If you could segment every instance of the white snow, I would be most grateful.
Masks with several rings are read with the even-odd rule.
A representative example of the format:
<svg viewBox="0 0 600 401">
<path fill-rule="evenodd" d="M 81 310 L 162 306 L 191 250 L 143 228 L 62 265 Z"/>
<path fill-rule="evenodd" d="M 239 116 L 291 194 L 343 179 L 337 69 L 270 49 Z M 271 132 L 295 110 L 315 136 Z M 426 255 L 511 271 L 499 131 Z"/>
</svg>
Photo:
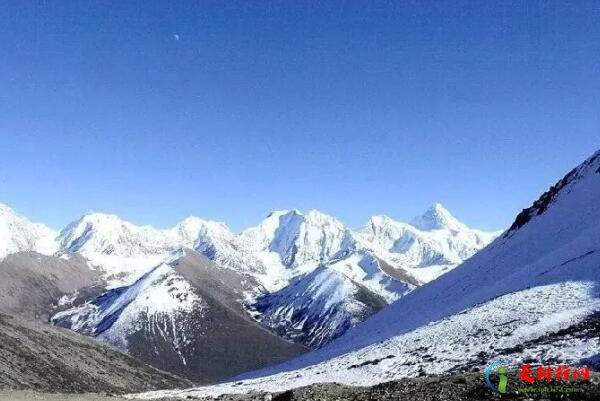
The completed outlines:
<svg viewBox="0 0 600 401">
<path fill-rule="evenodd" d="M 261 285 L 254 292 L 275 291 L 284 287 L 294 278 L 312 271 L 322 264 L 336 263 L 359 250 L 367 250 L 396 268 L 403 270 L 426 267 L 430 269 L 409 273 L 423 283 L 459 263 L 490 242 L 491 235 L 467 228 L 438 204 L 417 221 L 428 221 L 438 216 L 439 224 L 427 232 L 382 216 L 373 217 L 367 226 L 359 232 L 352 231 L 335 218 L 315 210 L 303 214 L 297 210 L 272 212 L 263 222 L 239 235 L 234 234 L 224 223 L 188 217 L 170 229 L 157 229 L 150 226 L 139 226 L 126 221 L 113 214 L 89 213 L 57 233 L 42 225 L 32 223 L 0 203 L 0 258 L 10 253 L 33 250 L 42 253 L 62 256 L 77 253 L 87 258 L 92 266 L 103 272 L 110 288 L 130 284 L 180 248 L 193 248 L 222 266 L 253 276 Z M 391 299 L 389 294 L 383 293 L 386 298 Z"/>
<path fill-rule="evenodd" d="M 129 335 L 139 330 L 141 326 L 150 322 L 151 328 L 164 338 L 179 342 L 182 337 L 179 332 L 184 330 L 186 315 L 191 312 L 201 312 L 205 306 L 203 301 L 194 291 L 190 283 L 168 264 L 161 264 L 143 276 L 129 287 L 125 287 L 122 292 L 107 292 L 103 297 L 86 303 L 78 307 L 55 314 L 52 319 L 55 323 L 68 318 L 72 330 L 96 336 L 113 345 L 127 350 L 127 339 Z M 104 323 L 112 319 L 109 325 Z M 178 345 L 174 344 L 176 350 Z"/>
<path fill-rule="evenodd" d="M 154 321 L 156 327 L 160 328 L 160 320 L 170 319 L 170 327 L 175 331 L 181 328 L 178 319 L 185 319 L 186 313 L 201 311 L 204 307 L 204 301 L 196 295 L 190 284 L 169 265 L 163 264 L 156 268 L 146 277 L 134 285 L 131 293 L 123 295 L 123 300 L 128 303 L 112 326 L 101 334 L 101 338 L 109 343 L 127 349 L 126 339 L 128 335 L 140 329 L 140 315 L 144 315 L 147 320 Z M 174 331 L 171 337 L 175 340 L 181 338 Z M 175 344 L 175 349 L 180 348 Z M 163 338 L 169 338 L 165 334 Z"/>
<path fill-rule="evenodd" d="M 330 268 L 321 267 L 308 274 L 296 278 L 285 288 L 277 292 L 259 298 L 255 304 L 258 314 L 258 320 L 286 338 L 313 347 L 317 347 L 344 333 L 348 328 L 358 323 L 375 312 L 385 304 L 383 299 L 376 301 L 359 292 L 363 291 L 357 282 L 350 279 L 347 275 Z M 408 288 L 404 286 L 404 292 L 408 292 Z M 401 283 L 396 283 L 398 287 L 402 287 Z"/>
<path fill-rule="evenodd" d="M 421 284 L 431 280 L 446 272 L 487 244 L 494 236 L 473 230 L 458 221 L 440 205 L 436 203 L 433 215 L 441 214 L 440 224 L 430 227 L 430 231 L 424 231 L 384 216 L 373 217 L 367 227 L 357 233 L 347 228 L 338 220 L 313 209 L 305 214 L 297 210 L 273 212 L 257 226 L 242 233 L 240 239 L 244 249 L 252 250 L 266 267 L 267 275 L 256 276 L 273 296 L 261 298 L 257 304 L 264 316 L 254 315 L 258 320 L 288 338 L 301 338 L 306 345 L 322 345 L 325 341 L 338 336 L 348 328 L 359 322 L 357 316 L 364 318 L 370 314 L 360 310 L 350 313 L 351 306 L 362 304 L 356 299 L 358 290 L 342 292 L 347 299 L 343 301 L 336 298 L 343 282 L 351 282 L 353 287 L 361 286 L 391 303 Z M 323 293 L 330 291 L 329 296 L 336 300 L 334 308 L 314 298 L 311 303 L 305 300 L 319 295 L 318 286 L 323 286 Z M 326 285 L 329 281 L 317 280 L 325 274 L 313 275 L 321 267 L 338 274 L 327 276 L 339 278 L 336 286 Z M 306 332 L 314 333 L 315 339 L 305 339 Z M 431 211 L 424 213 L 431 222 Z"/>
<path fill-rule="evenodd" d="M 33 223 L 7 206 L 0 203 L 0 259 L 9 254 L 25 251 L 33 251 L 48 255 L 53 254 L 57 249 L 57 245 L 54 239 L 57 236 L 55 231 L 41 224 Z"/>
</svg>

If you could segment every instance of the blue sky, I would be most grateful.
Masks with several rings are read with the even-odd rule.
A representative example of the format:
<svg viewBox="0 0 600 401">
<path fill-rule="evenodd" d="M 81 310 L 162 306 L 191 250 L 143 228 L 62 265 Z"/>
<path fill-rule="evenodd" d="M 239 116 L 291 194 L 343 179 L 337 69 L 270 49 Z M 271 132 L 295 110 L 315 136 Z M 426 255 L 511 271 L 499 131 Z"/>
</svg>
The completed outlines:
<svg viewBox="0 0 600 401">
<path fill-rule="evenodd" d="M 361 226 L 369 216 L 382 213 L 406 221 L 438 200 L 467 224 L 486 229 L 506 228 L 520 209 L 527 206 L 545 189 L 600 146 L 600 7 L 594 2 L 447 2 L 410 1 L 404 2 L 218 2 L 208 1 L 148 2 L 7 2 L 0 3 L 0 200 L 32 218 L 58 228 L 89 210 L 114 212 L 131 221 L 165 227 L 191 214 L 226 221 L 235 231 L 256 223 L 274 208 L 316 208 L 334 215 L 351 226 Z"/>
</svg>

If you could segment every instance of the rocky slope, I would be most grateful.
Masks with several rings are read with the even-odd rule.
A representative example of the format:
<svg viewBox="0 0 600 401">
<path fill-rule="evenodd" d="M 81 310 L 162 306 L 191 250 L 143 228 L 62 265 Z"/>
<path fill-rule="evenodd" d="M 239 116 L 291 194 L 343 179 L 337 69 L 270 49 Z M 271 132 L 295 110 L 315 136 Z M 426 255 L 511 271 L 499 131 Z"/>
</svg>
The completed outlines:
<svg viewBox="0 0 600 401">
<path fill-rule="evenodd" d="M 386 401 L 414 400 L 427 401 L 452 401 L 515 400 L 534 401 L 577 400 L 588 401 L 597 400 L 600 396 L 600 375 L 592 371 L 590 381 L 567 384 L 563 386 L 568 389 L 572 389 L 570 393 L 549 393 L 544 391 L 523 393 L 518 393 L 519 384 L 520 380 L 516 372 L 509 372 L 508 377 L 507 394 L 494 393 L 487 387 L 483 373 L 459 373 L 412 378 L 406 378 L 387 382 L 371 386 L 351 386 L 334 383 L 321 383 L 274 393 L 264 391 L 247 394 L 231 394 L 220 396 L 219 401 L 263 401 L 269 399 L 273 401 L 365 401 L 369 400 Z M 543 383 L 531 386 L 542 390 L 549 386 Z M 163 400 L 177 400 L 182 398 L 167 398 Z M 210 400 L 215 400 L 211 397 L 199 399 Z"/>
<path fill-rule="evenodd" d="M 148 390 L 158 388 L 170 388 L 190 385 L 190 382 L 150 367 L 104 344 L 62 329 L 51 327 L 46 324 L 23 320 L 0 313 L 0 389 L 32 389 L 37 391 L 58 392 L 114 392 L 119 393 Z"/>
<path fill-rule="evenodd" d="M 0 312 L 6 313 L 24 318 L 48 321 L 50 316 L 58 309 L 100 292 L 104 289 L 104 283 L 100 274 L 89 267 L 83 258 L 77 255 L 67 259 L 52 257 L 33 252 L 22 252 L 9 255 L 0 261 Z"/>
</svg>

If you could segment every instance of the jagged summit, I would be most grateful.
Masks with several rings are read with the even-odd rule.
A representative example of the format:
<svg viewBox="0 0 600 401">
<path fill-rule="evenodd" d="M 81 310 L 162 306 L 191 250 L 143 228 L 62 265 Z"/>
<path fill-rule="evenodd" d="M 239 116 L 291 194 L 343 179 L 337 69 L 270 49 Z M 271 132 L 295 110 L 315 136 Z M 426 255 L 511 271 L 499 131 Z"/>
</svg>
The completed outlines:
<svg viewBox="0 0 600 401">
<path fill-rule="evenodd" d="M 519 213 L 506 234 L 509 235 L 523 226 L 536 216 L 543 214 L 550 205 L 562 194 L 571 191 L 570 187 L 574 186 L 578 181 L 595 174 L 600 174 L 600 151 L 597 151 L 579 166 L 573 169 L 554 185 L 541 195 L 539 199 L 534 202 L 533 205 Z"/>
<path fill-rule="evenodd" d="M 255 250 L 273 252 L 279 255 L 283 264 L 289 267 L 299 266 L 309 263 L 318 265 L 338 252 L 351 241 L 351 233 L 340 221 L 331 216 L 315 210 L 311 210 L 305 214 L 297 210 L 290 211 L 279 211 L 273 212 L 257 226 L 244 231 L 241 235 L 242 239 Z"/>
<path fill-rule="evenodd" d="M 86 214 L 76 221 L 70 224 L 60 232 L 58 239 L 62 253 L 72 253 L 79 252 L 85 254 L 102 254 L 129 257 L 142 254 L 156 254 L 161 252 L 164 244 L 157 230 L 149 226 L 137 226 L 113 214 L 109 214 L 93 212 Z"/>
</svg>

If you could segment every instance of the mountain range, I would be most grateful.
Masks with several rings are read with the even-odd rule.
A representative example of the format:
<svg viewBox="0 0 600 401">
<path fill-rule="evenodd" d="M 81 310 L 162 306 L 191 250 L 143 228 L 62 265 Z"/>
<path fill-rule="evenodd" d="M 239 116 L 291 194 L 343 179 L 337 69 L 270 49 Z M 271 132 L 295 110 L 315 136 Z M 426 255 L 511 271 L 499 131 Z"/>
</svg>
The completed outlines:
<svg viewBox="0 0 600 401">
<path fill-rule="evenodd" d="M 135 225 L 110 214 L 88 213 L 58 232 L 30 222 L 6 206 L 1 207 L 0 229 L 5 243 L 3 250 L 5 269 L 15 265 L 13 259 L 40 260 L 45 262 L 32 268 L 37 280 L 43 280 L 55 268 L 66 276 L 51 278 L 53 292 L 43 292 L 37 304 L 24 302 L 29 296 L 25 290 L 23 300 L 11 306 L 7 300 L 1 305 L 7 313 L 19 312 L 30 304 L 30 315 L 47 318 L 54 324 L 103 340 L 156 367 L 176 373 L 200 382 L 212 382 L 288 359 L 310 348 L 319 348 L 343 334 L 349 329 L 420 286 L 447 272 L 485 246 L 498 234 L 471 229 L 456 219 L 441 204 L 435 204 L 410 224 L 398 222 L 386 216 L 372 217 L 363 229 L 352 230 L 333 217 L 315 210 L 305 213 L 295 210 L 272 212 L 257 226 L 234 235 L 224 223 L 189 217 L 168 230 Z M 69 272 L 75 264 L 81 279 Z M 12 283 L 13 288 L 23 287 L 21 283 Z"/>
</svg>

